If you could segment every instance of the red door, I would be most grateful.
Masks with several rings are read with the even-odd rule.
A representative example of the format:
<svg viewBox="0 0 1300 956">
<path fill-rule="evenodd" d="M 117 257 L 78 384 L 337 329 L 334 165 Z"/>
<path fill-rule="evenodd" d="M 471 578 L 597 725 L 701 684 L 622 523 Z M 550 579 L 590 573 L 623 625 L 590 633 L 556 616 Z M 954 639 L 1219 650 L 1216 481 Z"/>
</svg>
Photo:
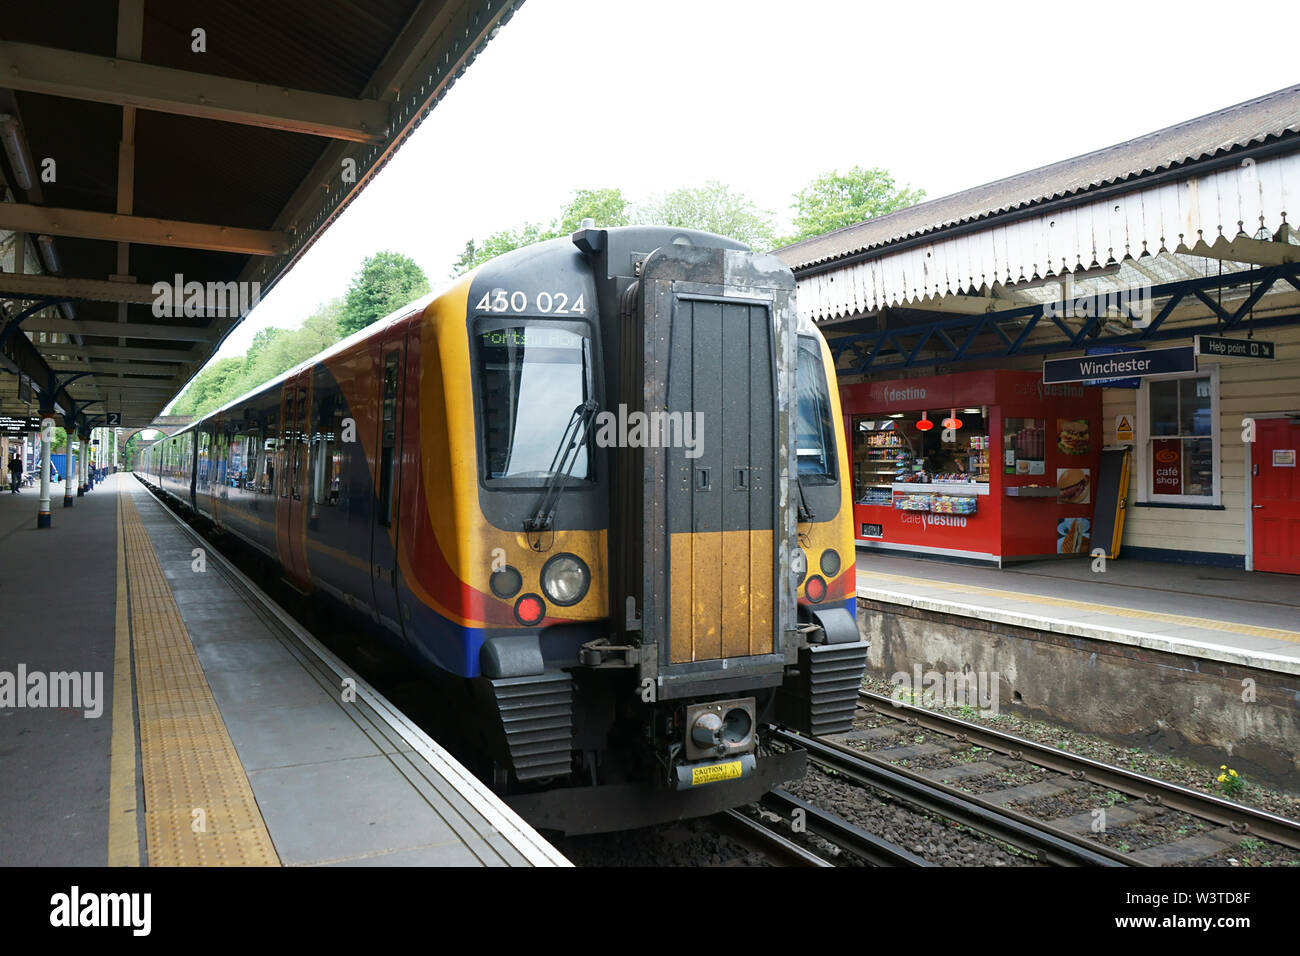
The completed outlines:
<svg viewBox="0 0 1300 956">
<path fill-rule="evenodd" d="M 1252 448 L 1252 482 L 1253 566 L 1254 570 L 1300 574 L 1300 425 L 1300 421 L 1285 419 L 1256 419 L 1256 440 Z"/>
</svg>

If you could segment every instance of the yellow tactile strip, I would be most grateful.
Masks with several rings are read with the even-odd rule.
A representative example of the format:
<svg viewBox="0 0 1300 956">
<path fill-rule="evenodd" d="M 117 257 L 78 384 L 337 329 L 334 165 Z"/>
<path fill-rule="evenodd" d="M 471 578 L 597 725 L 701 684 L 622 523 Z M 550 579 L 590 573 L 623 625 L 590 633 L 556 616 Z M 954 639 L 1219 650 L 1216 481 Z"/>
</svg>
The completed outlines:
<svg viewBox="0 0 1300 956">
<path fill-rule="evenodd" d="M 1009 591 L 874 571 L 865 571 L 859 567 L 858 580 L 859 585 L 869 584 L 872 579 L 1001 598 L 1016 602 L 1034 603 L 1144 620 L 1160 621 L 1179 625 L 1261 637 L 1296 643 L 1300 643 L 1300 632 L 1176 614 L 1085 602 L 1015 591 Z"/>
<path fill-rule="evenodd" d="M 242 766 L 227 731 L 165 577 L 130 494 L 120 497 L 129 593 L 131 627 L 135 656 L 148 862 L 152 866 L 229 865 L 279 865 L 279 861 Z"/>
</svg>

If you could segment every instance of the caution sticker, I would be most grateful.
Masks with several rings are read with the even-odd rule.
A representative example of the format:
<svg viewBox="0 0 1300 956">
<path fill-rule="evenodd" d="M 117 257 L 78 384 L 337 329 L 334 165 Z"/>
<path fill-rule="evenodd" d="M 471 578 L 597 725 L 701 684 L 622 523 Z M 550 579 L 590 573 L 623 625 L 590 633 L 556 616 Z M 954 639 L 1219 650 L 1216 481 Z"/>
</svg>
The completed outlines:
<svg viewBox="0 0 1300 956">
<path fill-rule="evenodd" d="M 1132 422 L 1130 416 L 1126 415 L 1119 415 L 1116 419 L 1116 441 L 1125 442 L 1130 442 L 1134 441 L 1134 432 Z"/>
<path fill-rule="evenodd" d="M 691 785 L 696 786 L 731 779 L 740 778 L 742 774 L 742 765 L 739 760 L 723 763 L 693 768 L 691 776 Z"/>
</svg>

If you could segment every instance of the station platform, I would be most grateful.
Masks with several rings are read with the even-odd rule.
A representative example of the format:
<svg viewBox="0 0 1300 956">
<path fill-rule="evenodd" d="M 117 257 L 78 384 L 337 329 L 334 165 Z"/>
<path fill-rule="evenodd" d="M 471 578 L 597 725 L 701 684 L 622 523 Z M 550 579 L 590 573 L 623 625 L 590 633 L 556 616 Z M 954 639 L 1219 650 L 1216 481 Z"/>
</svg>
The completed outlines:
<svg viewBox="0 0 1300 956">
<path fill-rule="evenodd" d="M 890 604 L 1115 643 L 1300 676 L 1300 578 L 1289 575 L 1120 559 L 1108 561 L 1104 572 L 1093 572 L 1091 558 L 1037 561 L 997 568 L 860 551 L 857 560 L 858 597 Z"/>
<path fill-rule="evenodd" d="M 0 865 L 349 865 L 566 866 L 569 862 L 455 760 L 276 606 L 162 505 L 130 474 L 108 478 L 67 510 L 55 502 L 52 529 L 36 530 L 36 491 L 0 495 L 0 785 Z"/>
</svg>

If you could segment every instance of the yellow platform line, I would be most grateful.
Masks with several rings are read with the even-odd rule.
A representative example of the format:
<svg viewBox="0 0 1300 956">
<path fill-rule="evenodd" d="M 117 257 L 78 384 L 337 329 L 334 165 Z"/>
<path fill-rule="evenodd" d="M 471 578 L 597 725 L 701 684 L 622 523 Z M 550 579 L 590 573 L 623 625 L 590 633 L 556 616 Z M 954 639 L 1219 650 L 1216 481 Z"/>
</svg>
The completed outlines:
<svg viewBox="0 0 1300 956">
<path fill-rule="evenodd" d="M 866 583 L 872 579 L 1002 598 L 1010 601 L 1032 603 L 1144 620 L 1165 622 L 1187 627 L 1194 627 L 1300 643 L 1300 632 L 1197 617 L 1099 604 L 1014 591 L 1010 591 L 875 571 L 865 571 L 859 567 L 858 578 L 859 584 Z"/>
<path fill-rule="evenodd" d="M 213 697 L 171 591 L 131 496 L 122 494 L 120 501 L 129 594 L 131 632 L 134 644 L 148 863 L 152 866 L 207 865 L 279 865 L 279 861 L 245 773 Z"/>
<path fill-rule="evenodd" d="M 128 598 L 122 515 L 122 497 L 119 485 L 116 530 L 116 563 L 115 640 L 113 672 L 113 700 L 110 763 L 109 810 L 107 866 L 139 866 L 136 776 L 137 772 Z"/>
</svg>

